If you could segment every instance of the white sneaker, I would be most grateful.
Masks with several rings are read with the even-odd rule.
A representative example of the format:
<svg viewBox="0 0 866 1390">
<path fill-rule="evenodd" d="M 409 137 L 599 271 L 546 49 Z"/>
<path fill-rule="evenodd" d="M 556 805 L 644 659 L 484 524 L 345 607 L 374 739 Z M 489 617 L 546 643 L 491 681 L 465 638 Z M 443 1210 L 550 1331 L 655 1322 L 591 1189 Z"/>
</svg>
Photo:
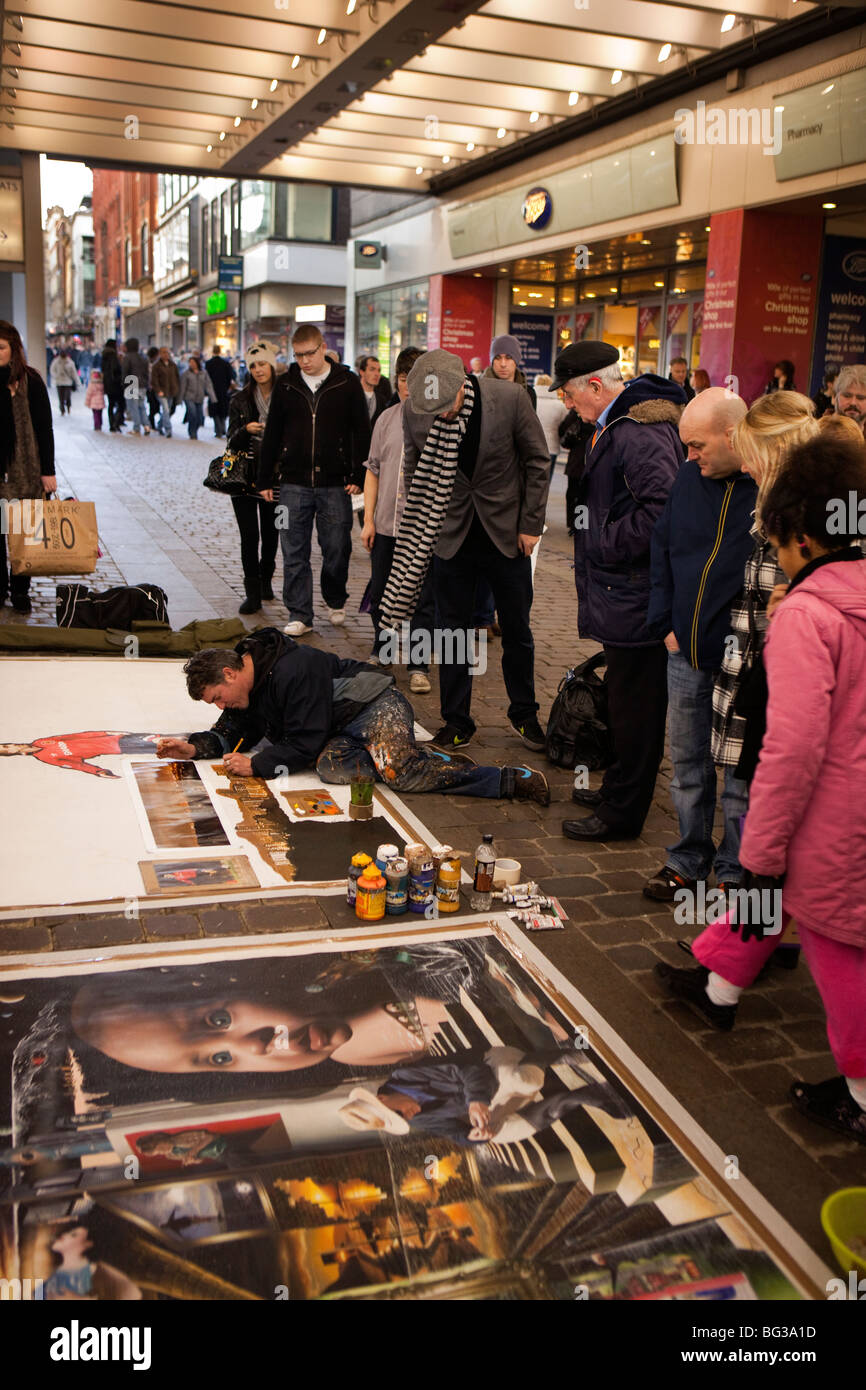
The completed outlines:
<svg viewBox="0 0 866 1390">
<path fill-rule="evenodd" d="M 313 631 L 313 627 L 297 620 L 288 623 L 283 630 L 284 634 L 294 638 L 300 637 Z"/>
<path fill-rule="evenodd" d="M 431 683 L 426 674 L 419 671 L 411 673 L 409 687 L 411 693 L 429 693 L 431 690 Z"/>
<path fill-rule="evenodd" d="M 346 619 L 345 608 L 338 610 L 329 610 L 329 618 L 333 626 L 341 626 L 345 624 Z"/>
</svg>

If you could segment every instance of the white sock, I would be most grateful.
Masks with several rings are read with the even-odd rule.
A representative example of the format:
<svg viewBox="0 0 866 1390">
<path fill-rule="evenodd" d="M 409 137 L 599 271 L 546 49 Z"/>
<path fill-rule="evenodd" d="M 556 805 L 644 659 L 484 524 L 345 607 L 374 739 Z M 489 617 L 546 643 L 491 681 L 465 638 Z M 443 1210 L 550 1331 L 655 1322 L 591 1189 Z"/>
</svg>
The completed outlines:
<svg viewBox="0 0 866 1390">
<path fill-rule="evenodd" d="M 711 1002 L 716 1005 L 723 1006 L 737 1005 L 743 988 L 729 982 L 715 972 L 710 971 L 706 987 L 706 992 Z"/>
<path fill-rule="evenodd" d="M 845 1077 L 846 1081 L 851 1096 L 861 1109 L 866 1110 L 866 1077 L 856 1078 Z"/>
</svg>

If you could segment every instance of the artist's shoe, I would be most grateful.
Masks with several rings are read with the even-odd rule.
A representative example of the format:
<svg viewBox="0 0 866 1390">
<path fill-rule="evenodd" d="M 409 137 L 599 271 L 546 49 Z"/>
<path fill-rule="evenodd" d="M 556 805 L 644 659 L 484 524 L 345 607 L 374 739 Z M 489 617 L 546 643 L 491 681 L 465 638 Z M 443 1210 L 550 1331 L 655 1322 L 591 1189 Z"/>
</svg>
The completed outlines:
<svg viewBox="0 0 866 1390">
<path fill-rule="evenodd" d="M 431 684 L 429 678 L 424 672 L 418 671 L 413 671 L 410 676 L 409 688 L 411 693 L 424 694 L 431 692 Z"/>
<path fill-rule="evenodd" d="M 273 571 L 269 574 L 261 573 L 260 584 L 261 582 L 261 597 L 263 601 L 269 601 L 275 598 L 272 586 Z"/>
<path fill-rule="evenodd" d="M 32 602 L 28 594 L 13 594 L 11 598 L 12 607 L 14 611 L 24 614 L 30 614 L 32 611 Z"/>
<path fill-rule="evenodd" d="M 457 748 L 468 745 L 474 736 L 476 729 L 469 730 L 461 729 L 451 724 L 445 724 L 434 736 L 432 740 L 433 744 L 448 751 Z"/>
<path fill-rule="evenodd" d="M 299 620 L 295 620 L 288 623 L 283 629 L 284 634 L 289 636 L 295 638 L 305 635 L 313 631 L 313 627 Z"/>
<path fill-rule="evenodd" d="M 338 610 L 328 609 L 331 624 L 335 626 L 341 626 L 345 625 L 346 619 L 345 607 Z"/>
<path fill-rule="evenodd" d="M 697 881 L 686 877 L 668 865 L 664 865 L 656 874 L 645 883 L 642 891 L 644 896 L 654 901 L 669 902 L 674 902 L 677 893 L 684 889 L 695 892 L 697 885 Z"/>
<path fill-rule="evenodd" d="M 599 806 L 603 799 L 601 790 L 580 789 L 576 788 L 572 792 L 572 800 L 577 804 L 588 808 L 593 809 Z"/>
<path fill-rule="evenodd" d="M 654 973 L 674 997 L 687 1004 L 715 1028 L 721 1031 L 730 1031 L 734 1025 L 737 1009 L 737 1005 L 715 1005 L 705 991 L 709 973 L 707 967 L 701 965 L 693 969 L 678 969 L 664 962 L 658 962 L 654 968 Z"/>
<path fill-rule="evenodd" d="M 543 751 L 546 746 L 546 737 L 536 717 L 532 715 L 527 717 L 519 724 L 515 721 L 511 721 L 511 726 L 527 747 L 534 751 Z"/>
<path fill-rule="evenodd" d="M 454 750 L 447 752 L 441 749 L 436 748 L 431 745 L 427 745 L 432 755 L 440 758 L 443 762 L 452 764 L 461 767 L 476 767 L 477 763 L 469 754 Z"/>
<path fill-rule="evenodd" d="M 829 1129 L 866 1146 L 866 1112 L 856 1102 L 851 1095 L 844 1076 L 837 1076 L 817 1084 L 810 1084 L 798 1081 L 793 1083 L 789 1091 L 789 1097 L 795 1109 L 824 1128 Z"/>
<path fill-rule="evenodd" d="M 259 579 L 250 579 L 244 578 L 244 587 L 246 596 L 245 601 L 239 606 L 238 613 L 243 614 L 251 614 L 261 610 L 261 585 Z"/>
<path fill-rule="evenodd" d="M 542 806 L 549 806 L 551 799 L 549 786 L 546 777 L 539 771 L 525 767 L 515 767 L 513 771 L 514 775 L 514 786 L 513 799 L 519 801 L 531 801 Z"/>
<path fill-rule="evenodd" d="M 562 822 L 562 834 L 568 838 L 580 841 L 593 841 L 606 842 L 618 840 L 629 840 L 638 838 L 640 832 L 614 828 L 608 825 L 595 815 L 591 815 L 580 821 L 566 820 Z"/>
</svg>

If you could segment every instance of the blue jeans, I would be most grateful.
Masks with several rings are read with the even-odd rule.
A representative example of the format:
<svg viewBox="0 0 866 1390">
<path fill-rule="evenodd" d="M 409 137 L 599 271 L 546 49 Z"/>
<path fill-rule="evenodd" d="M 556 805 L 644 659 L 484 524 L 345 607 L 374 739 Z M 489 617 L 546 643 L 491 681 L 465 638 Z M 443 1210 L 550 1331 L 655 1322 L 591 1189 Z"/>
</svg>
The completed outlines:
<svg viewBox="0 0 866 1390">
<path fill-rule="evenodd" d="M 167 437 L 172 437 L 172 432 L 171 418 L 172 410 L 172 399 L 164 396 L 158 396 L 160 415 L 158 426 L 159 432 Z"/>
<path fill-rule="evenodd" d="M 187 400 L 188 421 L 187 419 L 189 437 L 196 440 L 198 429 L 202 428 L 204 424 L 204 410 L 203 403 L 198 403 Z"/>
<path fill-rule="evenodd" d="M 704 879 L 713 868 L 718 882 L 738 883 L 743 875 L 739 862 L 740 822 L 748 807 L 748 790 L 745 782 L 733 776 L 733 768 L 725 767 L 724 789 L 721 797 L 724 821 L 723 837 L 717 851 L 712 838 L 717 796 L 717 773 L 711 754 L 712 697 L 715 672 L 694 669 L 681 653 L 668 653 L 668 694 L 670 754 L 674 772 L 671 784 L 671 795 L 679 820 L 680 840 L 667 850 L 667 864 L 689 879 Z"/>
<path fill-rule="evenodd" d="M 127 417 L 132 426 L 135 433 L 139 433 L 142 428 L 148 426 L 146 403 L 143 395 L 141 396 L 129 396 L 125 398 L 125 409 Z"/>
<path fill-rule="evenodd" d="M 349 497 L 342 486 L 312 488 L 285 483 L 279 490 L 279 507 L 287 509 L 287 522 L 280 530 L 284 577 L 283 582 L 283 600 L 292 620 L 313 624 L 313 579 L 310 561 L 312 531 L 314 520 L 322 556 L 320 580 L 322 597 L 329 609 L 344 609 L 348 597 L 347 580 L 351 549 L 352 509 Z M 277 513 L 277 521 L 285 520 Z"/>
<path fill-rule="evenodd" d="M 381 782 L 396 791 L 415 792 L 431 791 L 488 798 L 513 795 L 515 773 L 524 769 L 473 766 L 454 761 L 446 754 L 415 742 L 413 710 L 406 698 L 393 686 L 388 688 L 326 744 L 317 761 L 316 770 L 322 782 L 347 785 L 360 773 Z"/>
</svg>

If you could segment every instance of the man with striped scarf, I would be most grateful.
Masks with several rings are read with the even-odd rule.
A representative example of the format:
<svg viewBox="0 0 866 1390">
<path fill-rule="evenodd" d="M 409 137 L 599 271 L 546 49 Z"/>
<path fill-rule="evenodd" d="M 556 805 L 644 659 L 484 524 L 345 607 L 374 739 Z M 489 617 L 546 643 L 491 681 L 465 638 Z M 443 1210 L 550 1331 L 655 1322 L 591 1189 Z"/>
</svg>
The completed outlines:
<svg viewBox="0 0 866 1390">
<path fill-rule="evenodd" d="M 502 635 L 502 670 L 509 699 L 508 718 L 516 734 L 532 749 L 541 750 L 546 740 L 538 721 L 534 685 L 534 643 L 529 620 L 533 594 L 530 556 L 543 531 L 549 483 L 549 455 L 545 436 L 524 389 L 512 382 L 466 374 L 461 359 L 438 348 L 421 356 L 408 376 L 409 398 L 404 406 L 405 471 L 409 493 L 398 533 L 390 578 L 381 603 L 383 625 L 396 626 L 412 616 L 426 571 L 432 561 L 438 620 L 444 630 L 467 632 L 472 629 L 476 583 L 486 577 L 494 594 Z M 440 702 L 443 725 L 433 741 L 449 750 L 467 745 L 476 731 L 470 712 L 472 683 L 467 662 L 457 660 L 439 666 Z"/>
</svg>

